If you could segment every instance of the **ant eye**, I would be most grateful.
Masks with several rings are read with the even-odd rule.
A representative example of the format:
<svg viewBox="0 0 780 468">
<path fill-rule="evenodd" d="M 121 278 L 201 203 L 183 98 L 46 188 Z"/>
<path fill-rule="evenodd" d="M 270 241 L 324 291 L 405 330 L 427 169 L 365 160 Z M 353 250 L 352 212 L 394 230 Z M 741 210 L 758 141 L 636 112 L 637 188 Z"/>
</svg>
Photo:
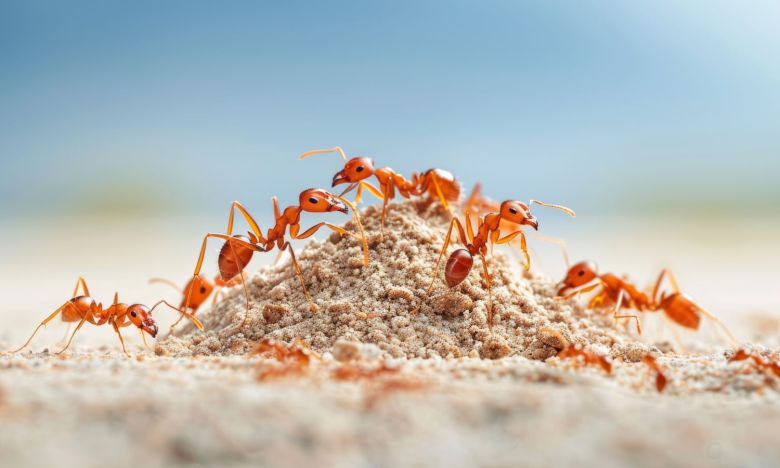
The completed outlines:
<svg viewBox="0 0 780 468">
<path fill-rule="evenodd" d="M 136 317 L 137 315 L 138 314 L 134 311 L 131 311 L 131 315 L 132 317 Z"/>
<path fill-rule="evenodd" d="M 578 273 L 578 276 L 584 276 L 585 272 L 584 270 L 580 270 Z"/>
<path fill-rule="evenodd" d="M 515 214 L 517 214 L 517 210 L 514 208 L 509 208 L 509 212 L 514 215 Z"/>
<path fill-rule="evenodd" d="M 310 203 L 315 204 L 319 201 L 315 198 L 313 197 L 312 196 L 309 200 Z"/>
<path fill-rule="evenodd" d="M 356 168 L 356 172 L 358 172 L 358 173 L 363 171 L 364 169 L 364 167 L 362 166 L 360 166 Z"/>
<path fill-rule="evenodd" d="M 205 287 L 201 287 L 200 289 L 200 293 L 203 294 L 205 294 L 206 290 L 206 288 Z"/>
</svg>

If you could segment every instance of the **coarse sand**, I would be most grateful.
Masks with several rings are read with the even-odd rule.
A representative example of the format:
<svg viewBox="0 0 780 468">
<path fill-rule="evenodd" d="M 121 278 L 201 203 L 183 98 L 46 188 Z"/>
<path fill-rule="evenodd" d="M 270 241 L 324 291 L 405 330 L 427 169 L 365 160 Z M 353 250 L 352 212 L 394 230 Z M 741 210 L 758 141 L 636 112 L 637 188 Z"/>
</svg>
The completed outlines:
<svg viewBox="0 0 780 468">
<path fill-rule="evenodd" d="M 469 356 L 495 359 L 516 355 L 541 361 L 555 355 L 563 345 L 555 330 L 572 343 L 628 361 L 637 361 L 651 349 L 622 332 L 607 316 L 583 311 L 579 306 L 555 298 L 555 282 L 545 276 L 525 272 L 517 260 L 496 248 L 489 260 L 489 269 L 493 285 L 494 326 L 490 330 L 487 324 L 488 295 L 477 258 L 471 273 L 463 283 L 450 290 L 443 279 L 443 259 L 430 295 L 426 292 L 433 277 L 433 269 L 449 223 L 450 215 L 438 204 L 425 199 L 391 204 L 383 238 L 380 232 L 380 209 L 372 206 L 362 210 L 361 214 L 370 247 L 370 265 L 363 268 L 359 241 L 353 237 L 334 234 L 324 241 L 311 241 L 298 256 L 308 290 L 317 306 L 316 313 L 310 310 L 288 258 L 247 276 L 251 310 L 244 327 L 245 304 L 242 288 L 237 287 L 221 302 L 200 317 L 205 326 L 205 333 L 197 331 L 190 324 L 156 345 L 158 355 L 208 355 L 245 354 L 261 339 L 270 338 L 287 342 L 301 338 L 319 353 L 329 351 L 337 340 L 348 340 L 377 345 L 385 357 L 454 358 Z"/>
</svg>

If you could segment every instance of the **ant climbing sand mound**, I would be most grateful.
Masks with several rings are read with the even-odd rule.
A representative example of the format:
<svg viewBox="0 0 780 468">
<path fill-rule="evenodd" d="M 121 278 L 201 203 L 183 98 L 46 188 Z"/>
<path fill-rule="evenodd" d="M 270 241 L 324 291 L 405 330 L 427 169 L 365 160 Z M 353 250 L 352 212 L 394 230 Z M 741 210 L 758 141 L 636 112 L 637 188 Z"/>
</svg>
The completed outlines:
<svg viewBox="0 0 780 468">
<path fill-rule="evenodd" d="M 322 240 L 312 241 L 296 254 L 307 288 L 318 293 L 311 296 L 319 312 L 312 311 L 288 259 L 255 272 L 247 269 L 247 289 L 250 302 L 249 313 L 246 317 L 242 288 L 226 289 L 224 299 L 198 315 L 205 325 L 205 333 L 185 324 L 159 343 L 155 350 L 160 354 L 248 354 L 259 341 L 266 339 L 288 342 L 303 338 L 317 354 L 329 351 L 337 340 L 344 339 L 376 345 L 386 357 L 453 357 L 470 356 L 492 358 L 519 355 L 534 359 L 547 359 L 558 352 L 539 337 L 539 330 L 544 327 L 555 327 L 568 337 L 616 350 L 647 349 L 616 328 L 605 318 L 592 320 L 570 303 L 555 300 L 555 281 L 533 271 L 525 272 L 522 264 L 504 253 L 505 246 L 498 245 L 486 254 L 490 261 L 491 289 L 487 290 L 477 268 L 452 288 L 435 288 L 428 294 L 432 271 L 452 217 L 436 197 L 426 197 L 392 204 L 388 210 L 383 238 L 381 234 L 381 206 L 361 210 L 371 261 L 367 267 L 362 263 L 361 242 L 351 237 L 334 234 Z M 489 328 L 491 294 L 493 326 Z M 348 223 L 344 229 L 355 231 L 355 227 Z M 643 354 L 638 350 L 635 354 L 639 360 Z"/>
</svg>

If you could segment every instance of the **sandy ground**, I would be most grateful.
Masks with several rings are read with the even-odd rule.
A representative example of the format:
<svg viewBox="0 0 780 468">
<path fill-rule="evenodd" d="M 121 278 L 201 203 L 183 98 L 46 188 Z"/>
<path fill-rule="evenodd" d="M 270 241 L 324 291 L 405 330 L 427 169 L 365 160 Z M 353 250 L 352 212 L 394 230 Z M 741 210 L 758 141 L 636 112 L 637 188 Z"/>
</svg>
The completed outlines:
<svg viewBox="0 0 780 468">
<path fill-rule="evenodd" d="M 621 377 L 642 388 L 626 387 L 596 371 L 576 372 L 521 358 L 487 361 L 475 359 L 394 363 L 406 369 L 386 378 L 337 381 L 326 375 L 333 363 L 317 364 L 311 375 L 261 382 L 256 381 L 258 358 L 235 357 L 203 358 L 162 358 L 146 355 L 128 361 L 114 352 L 92 351 L 74 353 L 65 359 L 44 355 L 3 357 L 0 361 L 0 387 L 2 391 L 0 449 L 5 466 L 255 466 L 262 465 L 379 466 L 440 465 L 459 466 L 560 465 L 641 466 L 773 466 L 780 455 L 776 437 L 780 422 L 777 392 L 768 391 L 727 394 L 703 392 L 685 396 L 660 395 L 648 387 L 642 370 Z"/>
<path fill-rule="evenodd" d="M 596 347 L 617 356 L 611 376 L 594 367 L 576 368 L 571 361 L 527 359 L 523 354 L 535 341 L 533 333 L 509 341 L 510 355 L 498 360 L 428 354 L 428 358 L 394 356 L 383 340 L 364 345 L 351 363 L 334 349 L 337 335 L 327 335 L 319 342 L 318 358 L 301 367 L 266 356 L 231 352 L 218 339 L 257 341 L 261 336 L 247 337 L 235 331 L 240 293 L 232 290 L 225 302 L 213 310 L 223 315 L 203 319 L 219 342 L 211 356 L 197 349 L 201 338 L 188 342 L 190 329 L 182 328 L 182 337 L 159 343 L 156 354 L 137 347 L 138 337 L 131 335 L 132 360 L 120 355 L 110 333 L 88 332 L 68 353 L 57 357 L 48 351 L 62 334 L 61 325 L 38 338 L 32 349 L 15 355 L 0 355 L 0 458 L 5 466 L 243 466 L 316 464 L 322 466 L 505 466 L 521 464 L 532 466 L 588 465 L 615 466 L 753 466 L 776 465 L 780 452 L 775 440 L 780 424 L 777 387 L 780 379 L 752 371 L 748 364 L 726 362 L 733 350 L 720 343 L 694 343 L 685 335 L 691 356 L 669 353 L 657 334 L 647 340 L 670 381 L 661 395 L 654 388 L 653 374 L 641 363 L 623 362 L 619 345 Z M 734 332 L 776 347 L 777 320 L 766 317 L 741 322 Z M 0 349 L 11 349 L 38 320 L 14 314 L 11 322 L 28 326 L 0 333 Z M 263 298 L 256 303 L 254 331 L 284 338 L 291 337 L 284 322 L 272 326 L 262 321 Z M 463 317 L 483 327 L 484 298 L 474 284 L 462 293 L 474 297 L 475 313 Z M 462 347 L 480 347 L 478 331 L 456 343 Z M 517 324 L 513 310 L 507 310 L 501 323 Z M 616 330 L 615 343 L 630 341 L 631 336 Z M 561 324 L 577 324 L 582 318 L 575 312 Z M 764 355 L 777 358 L 777 349 L 758 347 Z M 300 311 L 299 320 L 311 325 L 313 318 Z M 62 301 L 43 293 L 36 301 Z M 456 322 L 420 321 L 454 327 Z M 369 336 L 361 329 L 349 338 Z"/>
</svg>

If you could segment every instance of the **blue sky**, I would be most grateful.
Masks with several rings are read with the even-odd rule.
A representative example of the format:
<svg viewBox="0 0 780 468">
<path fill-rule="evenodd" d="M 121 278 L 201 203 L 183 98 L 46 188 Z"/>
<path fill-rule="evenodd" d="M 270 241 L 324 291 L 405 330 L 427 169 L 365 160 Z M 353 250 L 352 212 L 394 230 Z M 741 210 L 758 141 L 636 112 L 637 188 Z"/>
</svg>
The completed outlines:
<svg viewBox="0 0 780 468">
<path fill-rule="evenodd" d="M 47 212 L 221 210 L 234 198 L 264 208 L 273 194 L 290 203 L 302 188 L 327 185 L 339 165 L 335 157 L 298 162 L 297 153 L 339 144 L 350 154 L 368 155 L 404 173 L 436 166 L 452 170 L 468 185 L 480 179 L 495 198 L 548 199 L 591 210 L 666 207 L 679 200 L 702 209 L 777 207 L 780 196 L 777 182 L 780 166 L 780 3 L 772 1 L 624 2 L 620 1 L 394 2 L 3 2 L 0 13 L 0 211 Z"/>
</svg>

